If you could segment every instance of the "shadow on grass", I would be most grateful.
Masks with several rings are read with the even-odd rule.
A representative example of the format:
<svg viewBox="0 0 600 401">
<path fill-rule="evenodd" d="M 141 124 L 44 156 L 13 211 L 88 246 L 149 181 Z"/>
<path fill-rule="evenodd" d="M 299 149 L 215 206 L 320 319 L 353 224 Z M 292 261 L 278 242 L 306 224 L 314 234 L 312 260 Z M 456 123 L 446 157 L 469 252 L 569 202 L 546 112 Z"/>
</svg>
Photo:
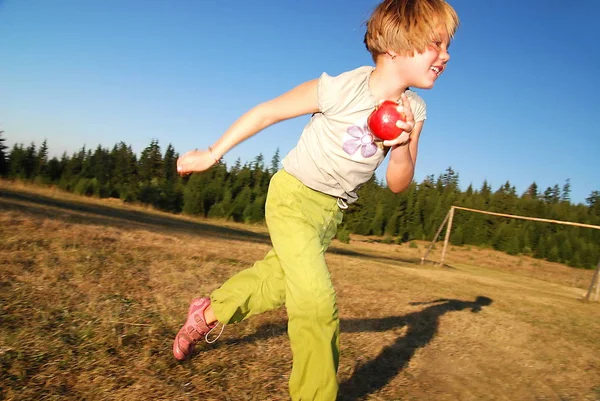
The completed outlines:
<svg viewBox="0 0 600 401">
<path fill-rule="evenodd" d="M 406 328 L 406 333 L 398 337 L 393 344 L 387 346 L 373 359 L 356 367 L 352 376 L 340 384 L 338 401 L 348 401 L 359 400 L 383 388 L 405 368 L 417 350 L 429 344 L 438 332 L 440 317 L 449 312 L 469 309 L 474 313 L 478 313 L 484 307 L 492 304 L 492 299 L 479 295 L 474 301 L 465 301 L 454 299 L 439 299 L 429 302 L 411 303 L 411 305 L 429 305 L 422 310 L 402 316 L 392 316 L 383 318 L 365 319 L 341 319 L 340 328 L 342 333 L 377 332 L 384 332 L 396 329 Z M 221 342 L 218 347 L 238 344 L 251 343 L 286 334 L 287 330 L 287 323 L 271 323 L 262 326 L 253 334 L 237 339 L 231 338 Z"/>
<path fill-rule="evenodd" d="M 410 303 L 414 305 L 431 305 L 422 310 L 399 317 L 389 317 L 380 319 L 352 320 L 344 322 L 341 327 L 343 332 L 384 331 L 396 328 L 407 327 L 406 335 L 397 338 L 394 343 L 384 348 L 377 357 L 356 368 L 352 376 L 341 384 L 338 399 L 340 401 L 360 400 L 367 395 L 381 389 L 403 370 L 407 365 L 418 349 L 426 346 L 434 338 L 438 331 L 440 317 L 448 312 L 469 309 L 474 313 L 478 313 L 484 306 L 488 306 L 492 303 L 492 299 L 479 295 L 473 302 L 454 299 L 440 299 L 425 303 Z"/>
<path fill-rule="evenodd" d="M 151 226 L 154 230 L 180 233 L 185 232 L 204 237 L 216 238 L 271 244 L 268 234 L 258 233 L 243 229 L 221 226 L 217 221 L 213 224 L 196 221 L 188 221 L 178 218 L 135 210 L 130 210 L 114 207 L 94 204 L 83 201 L 58 199 L 42 195 L 0 188 L 0 211 L 21 211 L 32 217 L 47 218 L 58 220 L 73 224 L 91 224 L 103 226 L 112 226 L 130 230 L 132 223 L 137 224 L 136 228 Z M 371 261 L 376 259 L 399 263 L 417 264 L 421 259 L 404 257 L 392 257 L 381 255 L 372 255 L 351 250 L 338 248 L 333 246 L 328 249 L 328 253 L 367 259 Z"/>
<path fill-rule="evenodd" d="M 412 264 L 416 265 L 420 263 L 420 258 L 414 257 L 400 256 L 400 255 L 392 257 L 384 255 L 371 254 L 363 253 L 357 251 L 345 249 L 337 248 L 335 246 L 331 246 L 327 251 L 329 253 L 345 256 L 349 256 L 364 259 L 370 262 L 374 260 L 383 260 L 387 262 L 391 262 L 393 264 Z"/>
<path fill-rule="evenodd" d="M 120 209 L 116 207 L 105 206 L 82 202 L 57 199 L 41 195 L 4 189 L 0 189 L 0 210 L 12 210 L 21 211 L 31 216 L 46 218 L 59 219 L 69 223 L 93 224 L 104 226 L 114 226 L 122 228 L 131 228 L 131 222 L 143 226 L 151 226 L 163 231 L 182 232 L 190 232 L 197 235 L 209 237 L 217 237 L 225 239 L 270 243 L 269 235 L 228 227 L 224 227 L 217 224 L 209 224 L 198 221 L 188 221 L 174 217 L 143 212 L 143 211 Z"/>
</svg>

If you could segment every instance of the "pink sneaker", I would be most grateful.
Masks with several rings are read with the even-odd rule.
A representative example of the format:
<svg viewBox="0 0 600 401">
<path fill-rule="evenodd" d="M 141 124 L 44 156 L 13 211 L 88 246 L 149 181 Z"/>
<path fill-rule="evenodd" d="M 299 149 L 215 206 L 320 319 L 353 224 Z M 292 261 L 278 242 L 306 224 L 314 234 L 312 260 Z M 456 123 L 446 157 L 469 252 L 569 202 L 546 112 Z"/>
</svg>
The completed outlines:
<svg viewBox="0 0 600 401">
<path fill-rule="evenodd" d="M 179 331 L 174 341 L 173 348 L 174 357 L 178 360 L 184 360 L 192 354 L 195 344 L 209 333 L 215 328 L 218 322 L 214 322 L 210 326 L 206 324 L 204 313 L 207 307 L 210 305 L 211 301 L 207 296 L 202 298 L 197 298 L 192 300 L 188 310 L 187 321 Z"/>
</svg>

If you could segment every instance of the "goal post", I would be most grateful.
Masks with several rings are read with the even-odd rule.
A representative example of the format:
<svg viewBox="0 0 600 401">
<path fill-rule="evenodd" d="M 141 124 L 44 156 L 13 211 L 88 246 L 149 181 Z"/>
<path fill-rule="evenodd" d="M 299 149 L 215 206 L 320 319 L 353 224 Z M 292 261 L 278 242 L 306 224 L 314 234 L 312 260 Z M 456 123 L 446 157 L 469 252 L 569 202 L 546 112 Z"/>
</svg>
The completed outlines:
<svg viewBox="0 0 600 401">
<path fill-rule="evenodd" d="M 524 216 L 502 213 L 493 212 L 457 206 L 451 206 L 451 207 L 435 235 L 431 243 L 421 258 L 421 266 L 427 261 L 427 256 L 435 244 L 445 225 L 447 225 L 441 257 L 438 265 L 443 267 L 452 228 L 453 218 L 456 210 L 471 212 L 490 215 L 510 218 L 557 224 L 574 226 L 586 228 L 596 229 L 600 230 L 600 226 L 581 223 L 548 219 Z M 592 297 L 597 301 L 600 296 L 600 260 L 595 271 L 587 294 L 585 299 L 589 301 Z M 594 288 L 596 290 L 594 295 Z"/>
<path fill-rule="evenodd" d="M 600 261 L 599 261 L 595 271 L 592 278 L 588 291 L 585 297 L 585 300 L 589 301 L 593 300 L 598 302 L 600 295 Z M 595 295 L 594 292 L 594 286 L 595 288 Z"/>
</svg>

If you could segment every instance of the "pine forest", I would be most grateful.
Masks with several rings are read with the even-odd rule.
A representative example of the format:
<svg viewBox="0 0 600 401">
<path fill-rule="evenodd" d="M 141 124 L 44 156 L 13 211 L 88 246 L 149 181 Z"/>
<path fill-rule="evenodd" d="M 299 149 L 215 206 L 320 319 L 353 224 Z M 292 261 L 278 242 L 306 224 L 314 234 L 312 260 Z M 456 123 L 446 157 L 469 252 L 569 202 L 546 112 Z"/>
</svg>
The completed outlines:
<svg viewBox="0 0 600 401">
<path fill-rule="evenodd" d="M 120 199 L 125 202 L 146 204 L 163 211 L 247 223 L 264 222 L 264 207 L 270 178 L 281 166 L 279 149 L 268 161 L 261 153 L 250 161 L 237 160 L 231 167 L 222 162 L 204 172 L 181 178 L 176 171 L 177 152 L 170 144 L 163 150 L 155 139 L 137 156 L 125 142 L 116 143 L 111 149 L 99 146 L 94 149 L 83 148 L 73 154 L 50 158 L 47 143 L 25 145 L 16 143 L 11 149 L 5 145 L 4 133 L 0 131 L 0 175 L 3 179 L 24 181 L 40 185 L 51 185 L 80 195 Z M 398 244 L 418 240 L 431 241 L 452 205 L 493 212 L 596 225 L 600 226 L 600 190 L 591 191 L 584 204 L 573 204 L 570 198 L 570 181 L 540 189 L 534 182 L 521 194 L 508 182 L 494 189 L 485 181 L 477 189 L 471 185 L 463 191 L 459 186 L 459 173 L 449 167 L 438 176 L 430 175 L 421 182 L 412 182 L 407 190 L 399 194 L 393 193 L 374 177 L 359 190 L 359 200 L 346 211 L 343 224 L 338 231 L 338 239 L 347 242 L 352 234 L 371 236 L 385 242 Z M 600 258 L 600 230 L 463 212 L 455 214 L 450 244 L 488 247 L 514 255 L 522 254 L 579 268 L 593 269 Z"/>
</svg>

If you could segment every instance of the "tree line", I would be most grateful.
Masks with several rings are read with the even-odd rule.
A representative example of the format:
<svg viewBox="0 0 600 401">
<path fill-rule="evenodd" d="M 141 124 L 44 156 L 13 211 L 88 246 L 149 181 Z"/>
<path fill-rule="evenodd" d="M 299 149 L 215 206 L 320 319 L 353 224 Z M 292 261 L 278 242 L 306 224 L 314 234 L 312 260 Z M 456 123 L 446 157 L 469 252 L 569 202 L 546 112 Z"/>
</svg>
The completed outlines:
<svg viewBox="0 0 600 401">
<path fill-rule="evenodd" d="M 70 155 L 49 158 L 47 140 L 40 145 L 15 144 L 10 150 L 4 143 L 5 138 L 0 130 L 0 176 L 9 179 L 57 186 L 64 190 L 87 196 L 108 197 L 150 205 L 162 211 L 251 223 L 264 222 L 264 207 L 270 178 L 280 167 L 280 155 L 278 149 L 267 164 L 262 153 L 246 163 L 238 159 L 231 167 L 222 161 L 207 171 L 180 178 L 176 171 L 177 153 L 170 143 L 163 152 L 157 139 L 153 141 L 137 156 L 131 146 L 121 141 L 110 149 L 98 145 L 94 150 L 84 147 Z M 572 204 L 570 197 L 570 181 L 541 190 L 534 181 L 522 195 L 508 181 L 494 191 L 485 180 L 479 189 L 469 185 L 463 192 L 459 186 L 459 174 L 450 167 L 436 177 L 430 174 L 420 183 L 413 181 L 407 190 L 395 195 L 374 177 L 359 190 L 359 200 L 348 209 L 338 233 L 339 239 L 347 241 L 350 234 L 379 236 L 386 242 L 404 243 L 416 240 L 431 240 L 452 205 L 495 212 L 596 225 L 600 225 L 600 191 L 592 191 L 584 204 Z M 582 268 L 593 268 L 600 257 L 600 230 L 505 218 L 474 213 L 456 212 L 450 240 L 452 244 L 488 247 L 514 255 L 521 254 Z"/>
</svg>

